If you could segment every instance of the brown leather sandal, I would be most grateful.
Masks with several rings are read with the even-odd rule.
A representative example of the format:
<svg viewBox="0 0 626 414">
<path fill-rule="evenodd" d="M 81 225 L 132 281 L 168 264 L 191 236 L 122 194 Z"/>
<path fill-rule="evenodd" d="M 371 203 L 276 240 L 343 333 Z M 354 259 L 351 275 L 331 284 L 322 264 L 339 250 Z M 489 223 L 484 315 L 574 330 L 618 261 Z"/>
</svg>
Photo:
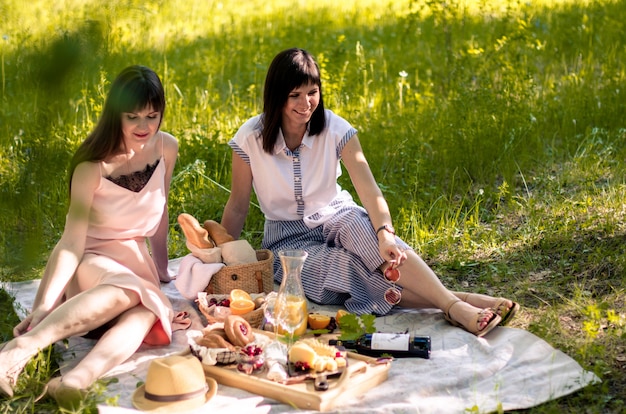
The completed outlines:
<svg viewBox="0 0 626 414">
<path fill-rule="evenodd" d="M 504 326 L 510 322 L 521 307 L 518 303 L 511 300 L 501 297 L 496 298 L 496 303 L 493 308 L 495 311 L 502 319 L 499 325 Z M 455 292 L 453 293 L 463 301 L 471 304 L 468 300 L 471 295 L 478 295 L 474 293 L 464 292 Z M 508 308 L 505 304 L 506 300 L 512 302 L 512 306 Z"/>
<path fill-rule="evenodd" d="M 463 301 L 461 299 L 455 298 L 446 305 L 444 309 L 444 318 L 452 325 L 462 328 L 478 337 L 484 336 L 497 326 L 501 321 L 501 317 L 497 315 L 495 311 L 491 309 L 483 309 L 476 313 L 474 319 L 472 320 L 469 328 L 463 325 L 450 317 L 450 309 L 456 304 Z M 481 329 L 477 328 L 480 320 L 487 311 L 493 314 L 488 323 L 488 324 Z"/>
</svg>

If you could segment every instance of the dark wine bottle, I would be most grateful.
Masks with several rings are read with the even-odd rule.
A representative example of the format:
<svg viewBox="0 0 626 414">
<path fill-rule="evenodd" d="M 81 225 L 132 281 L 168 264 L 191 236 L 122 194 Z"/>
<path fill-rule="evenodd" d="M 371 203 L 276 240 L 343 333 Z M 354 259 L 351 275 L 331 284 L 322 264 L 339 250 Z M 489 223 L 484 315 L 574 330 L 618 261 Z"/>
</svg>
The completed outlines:
<svg viewBox="0 0 626 414">
<path fill-rule="evenodd" d="M 415 357 L 428 359 L 430 358 L 431 344 L 430 336 L 412 336 L 407 333 L 375 333 L 364 335 L 355 340 L 329 340 L 330 345 L 342 346 L 349 350 L 353 350 L 360 354 L 376 357 L 388 355 L 397 358 Z"/>
</svg>

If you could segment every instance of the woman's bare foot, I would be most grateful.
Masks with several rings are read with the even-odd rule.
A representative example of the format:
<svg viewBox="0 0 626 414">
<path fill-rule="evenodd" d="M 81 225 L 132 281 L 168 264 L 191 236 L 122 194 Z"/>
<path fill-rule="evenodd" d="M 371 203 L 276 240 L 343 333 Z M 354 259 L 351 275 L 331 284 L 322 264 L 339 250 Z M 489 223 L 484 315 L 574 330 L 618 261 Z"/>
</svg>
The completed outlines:
<svg viewBox="0 0 626 414">
<path fill-rule="evenodd" d="M 8 397 L 12 397 L 13 395 L 13 389 L 8 379 L 3 377 L 5 376 L 1 375 L 0 376 L 0 395 L 3 395 Z M 0 353 L 1 353 L 7 344 L 8 343 L 4 343 L 0 345 Z"/>
<path fill-rule="evenodd" d="M 26 353 L 18 348 L 16 343 L 17 339 L 15 339 L 0 346 L 0 394 L 10 397 L 12 397 L 16 383 L 20 374 L 30 359 L 32 355 Z"/>
</svg>

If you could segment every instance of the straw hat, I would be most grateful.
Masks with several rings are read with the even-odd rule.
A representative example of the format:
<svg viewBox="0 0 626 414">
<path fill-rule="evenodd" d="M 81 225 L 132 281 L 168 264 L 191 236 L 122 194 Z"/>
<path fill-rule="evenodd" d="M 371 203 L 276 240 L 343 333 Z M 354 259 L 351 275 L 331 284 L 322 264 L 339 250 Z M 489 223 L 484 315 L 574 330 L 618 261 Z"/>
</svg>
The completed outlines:
<svg viewBox="0 0 626 414">
<path fill-rule="evenodd" d="M 149 365 L 145 383 L 136 389 L 132 397 L 133 406 L 138 409 L 144 411 L 163 413 L 178 413 L 192 410 L 205 404 L 216 394 L 217 384 L 214 379 L 206 377 L 200 361 L 192 356 L 175 355 L 153 360 Z"/>
</svg>

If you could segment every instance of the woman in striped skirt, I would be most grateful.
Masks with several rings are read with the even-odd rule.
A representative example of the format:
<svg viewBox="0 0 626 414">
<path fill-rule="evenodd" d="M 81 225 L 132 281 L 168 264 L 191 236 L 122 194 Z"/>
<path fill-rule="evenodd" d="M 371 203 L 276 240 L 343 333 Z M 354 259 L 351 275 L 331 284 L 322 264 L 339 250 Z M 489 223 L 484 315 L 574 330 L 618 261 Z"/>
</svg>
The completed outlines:
<svg viewBox="0 0 626 414">
<path fill-rule="evenodd" d="M 395 306 L 441 309 L 449 322 L 479 336 L 486 334 L 498 325 L 509 321 L 520 305 L 507 299 L 447 290 L 429 267 L 405 242 L 395 235 L 388 206 L 375 180 L 364 155 L 355 129 L 345 120 L 324 107 L 319 67 L 312 56 L 305 50 L 294 48 L 279 53 L 271 63 L 265 80 L 263 112 L 244 123 L 229 143 L 233 151 L 231 194 L 224 210 L 222 225 L 236 238 L 240 236 L 248 211 L 253 187 L 265 218 L 263 247 L 276 253 L 284 249 L 304 249 L 309 253 L 302 272 L 302 282 L 307 299 L 320 304 L 344 305 L 348 311 L 359 314 L 385 315 Z M 341 173 L 340 160 L 348 172 L 363 207 L 356 204 L 350 194 L 339 186 L 337 180 Z M 275 270 L 278 283 L 282 277 L 282 269 L 276 254 Z"/>
</svg>

